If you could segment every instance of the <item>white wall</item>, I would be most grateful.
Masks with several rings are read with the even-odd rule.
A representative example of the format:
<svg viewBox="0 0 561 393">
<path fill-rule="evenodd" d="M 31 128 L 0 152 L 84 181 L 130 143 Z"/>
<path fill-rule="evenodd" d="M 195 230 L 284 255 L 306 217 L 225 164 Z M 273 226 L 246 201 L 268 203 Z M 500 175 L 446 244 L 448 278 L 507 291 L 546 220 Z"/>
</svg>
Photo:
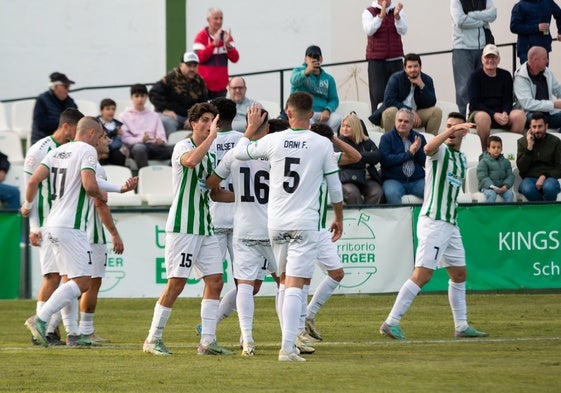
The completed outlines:
<svg viewBox="0 0 561 393">
<path fill-rule="evenodd" d="M 165 1 L 158 0 L 0 0 L 0 99 L 34 96 L 46 89 L 49 74 L 54 71 L 63 72 L 78 83 L 73 87 L 95 86 L 155 81 L 165 74 Z M 241 56 L 239 63 L 230 65 L 231 74 L 292 67 L 302 62 L 305 48 L 312 43 L 322 47 L 325 63 L 364 59 L 366 41 L 361 25 L 361 13 L 370 2 L 355 0 L 288 0 L 280 1 L 242 0 L 217 0 L 213 1 L 187 0 L 187 40 L 189 50 L 195 35 L 206 23 L 206 12 L 210 5 L 222 8 L 225 16 L 224 27 L 231 29 Z M 404 40 L 405 52 L 423 52 L 451 49 L 451 23 L 448 0 L 403 0 L 409 31 Z M 368 101 L 366 68 L 362 65 L 334 67 L 328 70 L 336 77 L 341 98 Z M 423 70 L 434 77 L 439 99 L 455 101 L 450 55 L 423 58 Z M 248 96 L 278 101 L 278 79 L 277 75 L 248 78 Z M 492 28 L 498 43 L 512 42 L 516 37 L 509 32 L 510 11 L 514 2 L 510 0 L 494 0 L 500 14 Z M 73 93 L 74 98 L 88 98 L 98 102 L 102 97 L 128 98 L 127 89 Z M 553 43 L 552 67 L 561 62 L 559 44 Z M 505 49 L 503 53 L 503 67 L 510 69 L 510 53 Z M 289 93 L 289 73 L 285 73 L 285 92 Z"/>
</svg>

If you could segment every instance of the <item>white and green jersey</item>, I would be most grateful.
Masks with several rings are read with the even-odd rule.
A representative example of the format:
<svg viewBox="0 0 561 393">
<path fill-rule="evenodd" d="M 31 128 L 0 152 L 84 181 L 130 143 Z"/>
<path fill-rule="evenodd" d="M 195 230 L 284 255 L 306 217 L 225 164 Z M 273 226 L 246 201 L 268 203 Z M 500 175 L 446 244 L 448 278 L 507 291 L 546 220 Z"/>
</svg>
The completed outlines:
<svg viewBox="0 0 561 393">
<path fill-rule="evenodd" d="M 326 229 L 326 224 L 327 213 L 329 202 L 329 196 L 327 187 L 327 183 L 325 179 L 322 180 L 320 191 L 320 212 L 319 210 L 320 218 L 320 229 Z M 336 152 L 333 154 L 333 158 L 337 164 L 339 162 L 342 156 L 343 152 Z"/>
<path fill-rule="evenodd" d="M 87 233 L 90 244 L 105 244 L 107 243 L 103 226 L 101 219 L 94 204 L 89 211 Z M 96 177 L 100 179 L 107 180 L 106 172 L 102 165 L 98 162 L 96 166 Z"/>
<path fill-rule="evenodd" d="M 338 172 L 338 167 L 333 157 L 333 145 L 328 139 L 308 130 L 294 130 L 290 129 L 268 135 L 252 143 L 246 138 L 240 139 L 234 151 L 235 157 L 242 160 L 261 158 L 268 158 L 270 165 L 270 192 L 268 214 L 268 230 L 320 230 L 320 187 L 324 177 L 329 174 Z"/>
<path fill-rule="evenodd" d="M 45 220 L 51 208 L 51 201 L 49 191 L 49 185 L 50 177 L 49 177 L 39 184 L 38 190 L 35 198 L 33 202 L 33 206 L 29 217 L 30 221 L 30 228 L 32 232 L 37 233 L 40 227 L 44 226 Z M 48 152 L 60 146 L 50 135 L 41 139 L 31 146 L 27 152 L 23 169 L 24 171 L 25 184 L 27 184 L 29 179 L 45 157 Z"/>
<path fill-rule="evenodd" d="M 48 168 L 50 173 L 50 193 L 52 201 L 52 207 L 44 226 L 76 229 L 86 231 L 89 212 L 92 207 L 92 199 L 86 192 L 82 185 L 81 171 L 90 170 L 95 173 L 97 161 L 97 153 L 94 147 L 81 141 L 74 141 L 63 145 L 49 152 L 41 164 Z"/>
<path fill-rule="evenodd" d="M 214 228 L 232 228 L 234 218 L 233 203 L 228 203 L 216 202 L 210 201 L 210 211 Z M 227 152 L 235 147 L 236 144 L 242 136 L 240 132 L 231 130 L 233 131 L 219 131 L 211 149 L 211 150 L 216 152 L 217 166 L 221 161 Z M 232 191 L 231 179 L 227 177 L 223 179 L 220 185 L 223 188 Z"/>
<path fill-rule="evenodd" d="M 420 213 L 435 220 L 439 220 L 448 222 L 452 224 L 456 224 L 457 212 L 457 198 L 462 186 L 463 181 L 465 177 L 467 165 L 466 159 L 464 154 L 449 147 L 444 143 L 433 156 L 427 156 L 425 167 L 425 184 L 424 201 Z"/>
<path fill-rule="evenodd" d="M 193 168 L 184 167 L 180 161 L 183 155 L 194 150 L 196 146 L 192 138 L 179 141 L 174 148 L 172 158 L 172 187 L 174 195 L 174 200 L 170 208 L 166 226 L 167 232 L 201 235 L 213 235 L 213 228 L 209 211 L 210 189 L 205 184 L 205 180 L 214 170 L 216 163 L 216 154 L 211 151 L 207 152 L 200 163 Z"/>
<path fill-rule="evenodd" d="M 234 208 L 233 231 L 234 239 L 268 240 L 267 219 L 267 213 L 269 194 L 269 162 L 265 159 L 242 161 L 234 158 L 233 151 L 229 151 L 223 158 L 214 171 L 216 175 L 223 179 L 230 177 L 235 197 Z"/>
</svg>

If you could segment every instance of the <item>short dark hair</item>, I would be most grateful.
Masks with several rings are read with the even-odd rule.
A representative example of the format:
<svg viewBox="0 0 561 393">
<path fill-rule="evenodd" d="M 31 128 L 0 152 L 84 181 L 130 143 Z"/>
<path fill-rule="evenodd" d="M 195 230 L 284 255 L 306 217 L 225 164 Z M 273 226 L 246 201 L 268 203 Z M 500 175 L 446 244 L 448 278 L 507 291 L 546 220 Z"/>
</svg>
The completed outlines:
<svg viewBox="0 0 561 393">
<path fill-rule="evenodd" d="M 220 97 L 212 100 L 210 103 L 215 106 L 218 111 L 220 117 L 219 122 L 224 123 L 232 122 L 236 115 L 237 111 L 236 107 L 236 103 L 232 100 L 227 98 Z"/>
<path fill-rule="evenodd" d="M 492 141 L 493 142 L 497 142 L 501 144 L 502 147 L 502 139 L 498 136 L 494 135 L 490 135 L 487 142 L 487 147 L 490 147 Z"/>
<path fill-rule="evenodd" d="M 450 112 L 447 118 L 451 118 L 463 120 L 461 121 L 466 122 L 466 117 L 462 114 L 458 112 Z"/>
<path fill-rule="evenodd" d="M 205 113 L 212 113 L 215 117 L 218 113 L 217 108 L 213 105 L 209 103 L 196 103 L 189 109 L 188 114 L 188 118 L 189 122 L 197 122 L 201 117 Z"/>
<path fill-rule="evenodd" d="M 409 53 L 404 56 L 404 66 L 406 66 L 407 62 L 410 61 L 414 62 L 418 62 L 421 67 L 422 64 L 421 59 L 419 55 L 414 53 Z"/>
<path fill-rule="evenodd" d="M 315 123 L 310 126 L 310 130 L 330 140 L 332 140 L 334 136 L 334 133 L 332 128 L 328 125 L 324 123 Z"/>
<path fill-rule="evenodd" d="M 102 99 L 100 103 L 100 110 L 102 110 L 107 107 L 112 106 L 117 106 L 116 102 L 113 99 L 109 98 L 104 98 L 106 99 Z"/>
<path fill-rule="evenodd" d="M 269 133 L 275 133 L 273 132 L 283 131 L 291 127 L 288 121 L 284 119 L 270 119 L 268 120 L 269 128 Z"/>
<path fill-rule="evenodd" d="M 302 115 L 307 112 L 311 112 L 313 107 L 313 97 L 309 93 L 303 92 L 296 92 L 289 95 L 286 104 L 286 108 L 290 107 L 294 108 L 296 112 Z"/>
<path fill-rule="evenodd" d="M 130 94 L 131 96 L 136 95 L 148 95 L 148 91 L 146 85 L 138 83 L 133 85 L 132 85 L 130 89 Z"/>
<path fill-rule="evenodd" d="M 72 126 L 76 126 L 77 125 L 79 120 L 83 118 L 85 116 L 78 109 L 74 108 L 66 108 L 61 114 L 59 118 L 59 122 L 58 127 L 60 128 L 65 123 L 66 123 Z"/>
<path fill-rule="evenodd" d="M 545 113 L 543 112 L 533 112 L 531 115 L 530 120 L 543 120 L 546 125 L 547 123 L 547 118 Z"/>
</svg>

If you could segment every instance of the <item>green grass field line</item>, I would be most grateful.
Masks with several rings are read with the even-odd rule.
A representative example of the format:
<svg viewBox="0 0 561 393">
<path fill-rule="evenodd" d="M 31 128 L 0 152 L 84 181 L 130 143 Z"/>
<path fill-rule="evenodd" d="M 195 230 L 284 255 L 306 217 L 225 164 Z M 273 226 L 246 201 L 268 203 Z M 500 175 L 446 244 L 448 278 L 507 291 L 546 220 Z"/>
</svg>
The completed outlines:
<svg viewBox="0 0 561 393">
<path fill-rule="evenodd" d="M 381 336 L 377 330 L 394 302 L 394 295 L 334 296 L 317 315 L 316 323 L 325 340 L 316 346 L 316 354 L 306 356 L 307 363 L 281 363 L 277 361 L 280 333 L 272 298 L 256 298 L 254 335 L 257 353 L 252 359 L 239 356 L 239 328 L 236 314 L 220 323 L 217 334 L 221 344 L 236 351 L 236 355 L 226 357 L 196 356 L 195 351 L 198 340 L 194 327 L 199 321 L 200 299 L 178 299 L 164 334 L 164 340 L 174 355 L 170 357 L 157 357 L 142 352 L 142 343 L 148 330 L 156 299 L 100 299 L 96 316 L 96 333 L 113 341 L 103 347 L 87 349 L 43 348 L 31 346 L 30 335 L 22 323 L 35 311 L 35 302 L 27 300 L 0 301 L 0 391 L 83 392 L 163 392 L 168 391 L 191 392 L 477 392 L 561 392 L 561 307 L 559 293 L 537 294 L 469 294 L 468 298 L 468 315 L 473 326 L 490 333 L 490 337 L 482 339 L 454 339 L 451 313 L 446 294 L 420 295 L 402 321 L 402 328 L 409 340 L 398 342 Z"/>
</svg>

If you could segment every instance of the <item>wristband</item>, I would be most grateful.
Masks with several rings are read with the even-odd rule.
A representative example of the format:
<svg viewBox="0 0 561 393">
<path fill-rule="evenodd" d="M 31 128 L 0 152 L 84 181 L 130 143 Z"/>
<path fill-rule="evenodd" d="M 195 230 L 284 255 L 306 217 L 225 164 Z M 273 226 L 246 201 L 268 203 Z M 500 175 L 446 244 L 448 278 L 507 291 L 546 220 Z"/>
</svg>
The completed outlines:
<svg viewBox="0 0 561 393">
<path fill-rule="evenodd" d="M 33 204 L 34 203 L 26 201 L 23 202 L 22 207 L 27 210 L 31 210 L 33 205 Z"/>
</svg>

